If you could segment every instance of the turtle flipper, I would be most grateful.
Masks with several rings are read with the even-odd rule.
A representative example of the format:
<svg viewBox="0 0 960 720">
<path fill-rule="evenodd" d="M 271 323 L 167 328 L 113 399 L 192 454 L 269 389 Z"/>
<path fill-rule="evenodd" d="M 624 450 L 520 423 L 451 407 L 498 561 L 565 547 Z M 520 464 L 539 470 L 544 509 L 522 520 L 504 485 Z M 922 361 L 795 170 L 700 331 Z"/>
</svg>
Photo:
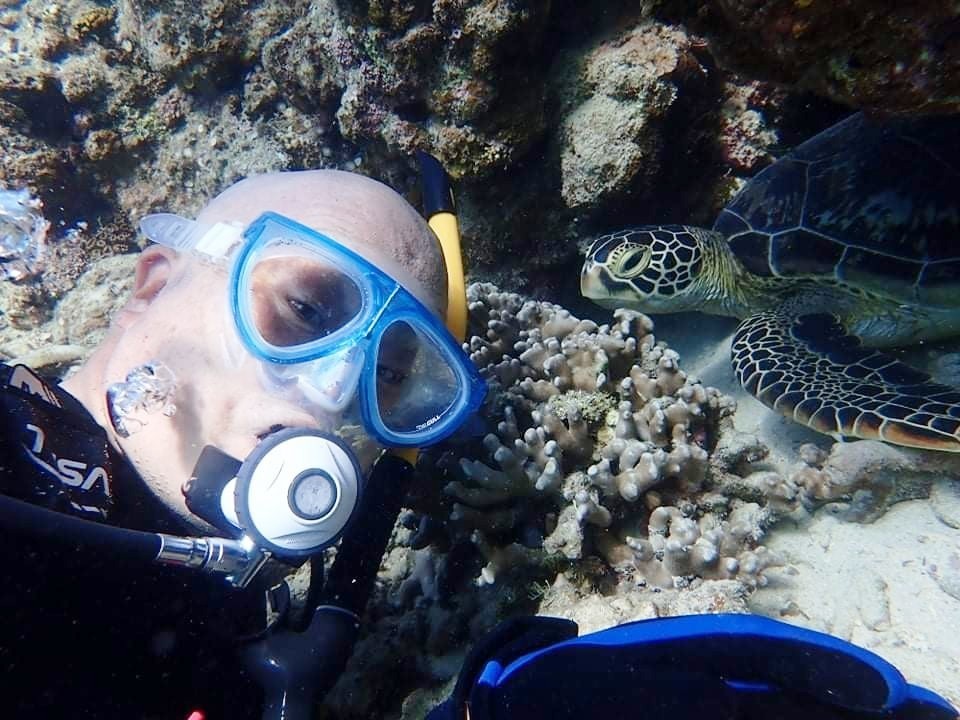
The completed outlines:
<svg viewBox="0 0 960 720">
<path fill-rule="evenodd" d="M 732 346 L 732 362 L 737 378 L 743 387 L 769 407 L 815 430 L 836 437 L 875 439 L 904 446 L 960 453 L 960 390 L 933 382 L 930 376 L 912 368 L 881 351 L 862 347 L 859 340 L 848 334 L 835 315 L 823 313 L 796 316 L 774 311 L 756 314 L 744 320 L 736 331 Z"/>
</svg>

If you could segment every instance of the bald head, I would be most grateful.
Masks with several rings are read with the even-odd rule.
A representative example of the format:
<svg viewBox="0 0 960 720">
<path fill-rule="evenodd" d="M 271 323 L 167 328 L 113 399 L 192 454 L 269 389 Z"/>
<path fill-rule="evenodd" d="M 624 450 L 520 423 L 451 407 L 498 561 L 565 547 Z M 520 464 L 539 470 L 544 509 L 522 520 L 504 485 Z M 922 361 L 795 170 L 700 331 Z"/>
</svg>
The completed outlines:
<svg viewBox="0 0 960 720">
<path fill-rule="evenodd" d="M 362 255 L 402 284 L 429 308 L 442 318 L 446 302 L 446 274 L 439 243 L 426 222 L 402 197 L 385 185 L 362 175 L 332 170 L 264 174 L 240 181 L 212 200 L 196 219 L 202 223 L 233 221 L 247 225 L 265 211 L 273 211 L 327 235 Z"/>
</svg>

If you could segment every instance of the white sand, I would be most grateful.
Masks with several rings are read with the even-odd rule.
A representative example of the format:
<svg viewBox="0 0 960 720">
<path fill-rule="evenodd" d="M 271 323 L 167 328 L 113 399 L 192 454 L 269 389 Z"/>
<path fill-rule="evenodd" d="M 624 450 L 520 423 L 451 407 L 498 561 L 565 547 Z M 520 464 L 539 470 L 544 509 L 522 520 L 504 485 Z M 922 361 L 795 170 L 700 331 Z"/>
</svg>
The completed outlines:
<svg viewBox="0 0 960 720">
<path fill-rule="evenodd" d="M 767 547 L 780 554 L 788 563 L 785 569 L 768 571 L 770 585 L 753 593 L 749 602 L 753 611 L 839 636 L 871 650 L 895 665 L 909 681 L 934 690 L 960 707 L 960 532 L 937 519 L 928 500 L 916 500 L 897 504 L 875 523 L 864 525 L 840 521 L 823 509 L 808 523 L 798 527 L 777 526 L 765 540 Z"/>
</svg>

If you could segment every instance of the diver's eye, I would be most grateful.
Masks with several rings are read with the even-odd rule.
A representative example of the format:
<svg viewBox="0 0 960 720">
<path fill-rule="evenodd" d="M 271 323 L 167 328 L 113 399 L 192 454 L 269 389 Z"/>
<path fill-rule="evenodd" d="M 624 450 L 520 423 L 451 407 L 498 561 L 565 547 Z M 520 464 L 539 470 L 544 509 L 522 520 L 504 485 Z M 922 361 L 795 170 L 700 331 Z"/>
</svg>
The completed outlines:
<svg viewBox="0 0 960 720">
<path fill-rule="evenodd" d="M 377 380 L 388 385 L 397 386 L 401 384 L 407 379 L 407 375 L 387 366 L 382 364 L 377 364 Z"/>
<path fill-rule="evenodd" d="M 313 339 L 326 336 L 335 329 L 334 315 L 329 306 L 316 303 L 304 302 L 295 298 L 288 298 L 287 303 L 293 313 L 302 326 L 310 332 Z"/>
<path fill-rule="evenodd" d="M 327 274 L 311 278 L 302 273 L 294 289 L 284 292 L 285 300 L 290 313 L 290 320 L 298 330 L 307 333 L 310 339 L 322 338 L 337 330 L 350 320 L 359 305 L 359 294 L 354 283 L 344 276 Z"/>
<path fill-rule="evenodd" d="M 250 271 L 250 307 L 256 329 L 266 342 L 276 346 L 289 347 L 320 339 L 339 331 L 363 310 L 363 296 L 358 285 L 349 277 L 330 265 L 299 257 L 279 256 L 266 258 L 257 262 Z"/>
<path fill-rule="evenodd" d="M 635 277 L 645 270 L 650 263 L 652 252 L 650 246 L 641 246 L 637 245 L 626 249 L 614 260 L 612 269 L 617 276 L 627 279 Z"/>
</svg>

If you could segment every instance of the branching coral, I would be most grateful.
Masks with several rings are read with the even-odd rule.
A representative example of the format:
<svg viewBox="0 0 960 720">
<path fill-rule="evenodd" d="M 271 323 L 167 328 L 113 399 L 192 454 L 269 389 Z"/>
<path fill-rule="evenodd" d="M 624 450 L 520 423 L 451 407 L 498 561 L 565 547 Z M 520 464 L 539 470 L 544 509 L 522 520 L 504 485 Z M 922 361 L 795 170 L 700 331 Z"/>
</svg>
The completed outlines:
<svg viewBox="0 0 960 720">
<path fill-rule="evenodd" d="M 554 556 L 579 566 L 598 556 L 604 560 L 602 574 L 612 569 L 620 582 L 660 587 L 681 587 L 702 579 L 736 579 L 750 586 L 763 582 L 762 571 L 776 560 L 759 543 L 776 513 L 796 507 L 796 494 L 784 493 L 782 479 L 777 474 L 750 474 L 750 458 L 764 456 L 759 450 L 725 448 L 718 463 L 710 457 L 735 408 L 732 400 L 684 374 L 677 353 L 656 340 L 649 317 L 619 308 L 608 325 L 578 318 L 559 306 L 501 292 L 490 284 L 474 284 L 468 291 L 472 336 L 466 347 L 492 388 L 487 416 L 496 420 L 495 431 L 484 436 L 478 459 L 467 452 L 443 490 L 453 501 L 447 522 L 455 535 L 472 540 L 486 560 L 480 580 L 489 584 L 510 563 L 537 565 Z"/>
</svg>

